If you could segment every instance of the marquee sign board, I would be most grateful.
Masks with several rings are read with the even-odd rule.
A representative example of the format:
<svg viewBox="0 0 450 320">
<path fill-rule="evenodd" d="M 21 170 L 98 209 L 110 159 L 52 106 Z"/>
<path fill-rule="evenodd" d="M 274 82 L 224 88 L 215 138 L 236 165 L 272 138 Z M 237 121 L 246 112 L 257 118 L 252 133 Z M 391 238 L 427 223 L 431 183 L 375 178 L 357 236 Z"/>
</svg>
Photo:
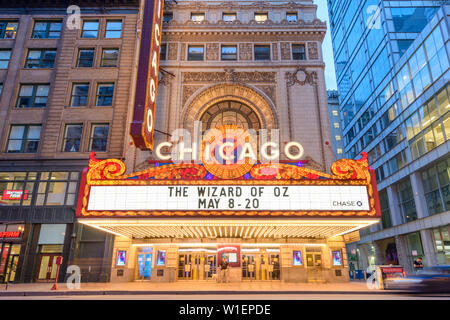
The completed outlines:
<svg viewBox="0 0 450 320">
<path fill-rule="evenodd" d="M 130 134 L 136 147 L 142 150 L 153 150 L 153 139 L 155 120 L 155 108 L 158 82 L 159 60 L 161 43 L 163 10 L 164 0 L 146 0 L 144 9 L 139 58 L 139 65 L 137 77 L 133 118 L 130 129 Z"/>
<path fill-rule="evenodd" d="M 92 153 L 89 168 L 83 176 L 77 211 L 77 217 L 183 217 L 216 217 L 221 216 L 234 217 L 340 217 L 377 218 L 381 216 L 373 170 L 369 169 L 366 155 L 360 160 L 341 159 L 335 162 L 331 167 L 332 175 L 292 164 L 255 164 L 248 175 L 239 179 L 221 179 L 210 175 L 202 164 L 171 164 L 158 166 L 124 176 L 125 165 L 117 159 L 97 160 Z"/>
<path fill-rule="evenodd" d="M 329 211 L 370 211 L 367 186 L 295 185 L 262 185 L 258 184 L 252 185 L 216 185 L 212 184 L 207 186 L 197 185 L 153 185 L 131 186 L 91 186 L 87 211 L 128 211 L 135 210 L 166 211 L 183 210 L 187 211 L 200 210 L 212 211 L 217 210 L 236 210 L 251 211 L 255 210 L 270 211 L 304 211 L 309 210 L 316 211 L 320 210 Z"/>
</svg>

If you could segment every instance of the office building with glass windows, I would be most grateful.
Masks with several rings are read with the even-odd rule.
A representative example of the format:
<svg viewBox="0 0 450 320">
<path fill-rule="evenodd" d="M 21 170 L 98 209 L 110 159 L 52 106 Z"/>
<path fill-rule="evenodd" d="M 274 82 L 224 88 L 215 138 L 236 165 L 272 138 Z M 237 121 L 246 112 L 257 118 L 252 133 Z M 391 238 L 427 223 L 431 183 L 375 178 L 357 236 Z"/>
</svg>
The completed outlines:
<svg viewBox="0 0 450 320">
<path fill-rule="evenodd" d="M 403 264 L 407 271 L 413 271 L 413 261 L 419 257 L 423 258 L 425 266 L 450 263 L 450 241 L 449 234 L 450 212 L 450 157 L 449 52 L 449 22 L 450 6 L 437 1 L 418 1 L 338 0 L 328 2 L 340 101 L 341 119 L 346 156 L 351 158 L 364 151 L 369 154 L 369 164 L 375 169 L 382 211 L 382 223 L 360 231 L 361 240 L 349 245 L 354 269 L 363 269 L 372 264 Z"/>
</svg>

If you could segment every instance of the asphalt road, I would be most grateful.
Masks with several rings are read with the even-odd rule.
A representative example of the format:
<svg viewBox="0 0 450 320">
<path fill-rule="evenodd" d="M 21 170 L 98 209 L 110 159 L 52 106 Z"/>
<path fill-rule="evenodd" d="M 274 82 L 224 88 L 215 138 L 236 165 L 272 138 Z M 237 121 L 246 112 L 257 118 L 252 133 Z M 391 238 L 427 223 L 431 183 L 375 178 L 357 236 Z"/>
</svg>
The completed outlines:
<svg viewBox="0 0 450 320">
<path fill-rule="evenodd" d="M 232 300 L 450 300 L 450 296 L 441 294 L 428 295 L 422 294 L 361 294 L 289 294 L 247 295 L 234 295 Z M 198 301 L 205 300 L 229 300 L 231 295 L 203 295 L 101 295 L 71 296 L 28 296 L 22 297 L 18 296 L 12 297 L 0 297 L 0 300 L 194 300 Z"/>
</svg>

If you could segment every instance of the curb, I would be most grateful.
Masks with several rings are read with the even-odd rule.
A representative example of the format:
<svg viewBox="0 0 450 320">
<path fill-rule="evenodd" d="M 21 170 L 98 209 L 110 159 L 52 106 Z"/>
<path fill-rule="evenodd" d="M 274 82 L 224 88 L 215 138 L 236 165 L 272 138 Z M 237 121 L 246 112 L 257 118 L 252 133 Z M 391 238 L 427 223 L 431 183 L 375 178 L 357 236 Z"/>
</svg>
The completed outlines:
<svg viewBox="0 0 450 320">
<path fill-rule="evenodd" d="M 359 294 L 364 295 L 368 294 L 379 295 L 406 294 L 411 292 L 397 291 L 318 291 L 77 291 L 35 291 L 25 292 L 21 291 L 13 292 L 0 292 L 0 297 L 29 296 L 71 296 L 94 295 L 171 295 L 214 295 L 218 294 L 223 295 L 257 295 L 274 294 L 294 295 L 303 294 L 307 295 L 314 294 L 322 294 L 327 295 L 332 294 L 355 295 Z"/>
</svg>

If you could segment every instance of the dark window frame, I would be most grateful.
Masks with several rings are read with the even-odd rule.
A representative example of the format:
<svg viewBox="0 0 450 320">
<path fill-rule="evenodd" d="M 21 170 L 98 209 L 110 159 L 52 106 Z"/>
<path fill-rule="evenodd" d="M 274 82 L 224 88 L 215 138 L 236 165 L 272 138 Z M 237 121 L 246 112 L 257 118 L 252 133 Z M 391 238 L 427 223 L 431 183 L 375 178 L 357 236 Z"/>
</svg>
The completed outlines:
<svg viewBox="0 0 450 320">
<path fill-rule="evenodd" d="M 164 61 L 167 60 L 167 43 L 162 43 L 160 49 L 160 60 Z"/>
<path fill-rule="evenodd" d="M 5 153 L 37 153 L 41 136 L 42 126 L 41 124 L 11 124 L 6 145 Z M 21 139 L 11 139 L 11 134 L 14 127 L 24 127 L 24 131 Z M 31 127 L 40 127 L 41 130 L 39 135 L 39 139 L 30 139 L 28 138 L 28 134 L 30 130 Z M 21 141 L 21 147 L 19 152 L 10 152 L 8 151 L 9 147 L 9 145 L 12 140 L 17 141 Z M 27 144 L 28 141 L 32 141 L 37 142 L 36 150 L 32 152 L 25 152 L 25 148 Z"/>
<path fill-rule="evenodd" d="M 90 83 L 88 82 L 73 82 L 72 85 L 70 99 L 69 106 L 72 107 L 76 108 L 83 107 L 87 107 L 89 104 L 89 99 Z M 75 88 L 76 86 L 80 86 L 82 85 L 87 85 L 88 89 L 88 91 L 86 95 L 76 95 L 74 94 Z M 85 97 L 86 101 L 86 104 L 81 104 L 79 102 L 78 105 L 74 105 L 74 98 L 77 99 L 78 103 L 80 100 L 80 97 Z"/>
<path fill-rule="evenodd" d="M 7 65 L 6 68 L 0 68 L 0 70 L 7 70 L 9 67 L 11 57 L 12 53 L 12 49 L 7 48 L 3 49 L 4 48 L 0 49 L 0 52 L 9 52 L 9 58 L 7 59 L 1 59 L 0 61 L 7 61 Z"/>
<path fill-rule="evenodd" d="M 298 12 L 288 11 L 290 12 L 286 12 L 286 19 L 289 23 L 293 23 L 298 22 Z M 290 21 L 288 17 L 290 16 L 294 16 L 295 14 L 295 21 Z"/>
<path fill-rule="evenodd" d="M 224 61 L 237 61 L 238 59 L 238 52 L 237 45 L 222 45 L 221 48 L 221 60 Z M 224 54 L 223 49 L 225 48 L 235 48 L 236 50 L 235 54 Z M 235 57 L 233 58 L 224 58 L 224 55 L 235 55 Z"/>
<path fill-rule="evenodd" d="M 107 39 L 121 39 L 123 35 L 123 20 L 121 19 L 107 19 L 105 23 L 105 27 L 104 38 Z M 108 29 L 108 24 L 110 23 L 120 23 L 121 29 L 120 27 L 120 31 L 117 29 Z M 108 32 L 112 32 L 112 33 L 116 32 L 120 32 L 120 36 L 118 37 L 114 37 L 108 36 Z"/>
<path fill-rule="evenodd" d="M 269 45 L 254 45 L 254 60 L 257 61 L 270 61 L 271 59 L 271 46 Z M 262 55 L 257 55 L 257 49 L 259 48 L 266 48 L 267 50 L 268 56 L 265 55 L 263 59 L 261 56 Z"/>
<path fill-rule="evenodd" d="M 61 20 L 35 20 L 31 37 L 33 39 L 60 39 L 62 30 L 63 28 L 63 21 Z M 46 27 L 45 31 L 37 31 L 35 26 L 39 23 L 46 23 Z M 52 23 L 53 24 L 59 24 L 57 23 L 61 24 L 61 28 L 57 31 L 51 30 Z M 49 37 L 51 32 L 58 33 L 58 37 Z M 43 37 L 38 37 L 35 35 L 39 33 L 43 33 L 46 35 Z"/>
<path fill-rule="evenodd" d="M 305 44 L 301 44 L 293 43 L 292 46 L 291 50 L 292 52 L 292 59 L 294 60 L 303 61 L 307 60 L 306 55 L 306 48 Z M 294 48 L 303 48 L 303 52 L 302 50 L 299 50 L 299 52 L 295 52 Z"/>
<path fill-rule="evenodd" d="M 188 49 L 187 58 L 188 61 L 204 61 L 204 57 L 205 51 L 204 45 L 188 45 Z M 192 54 L 189 50 L 194 48 L 202 48 L 201 59 L 197 58 L 195 58 L 196 55 L 201 56 L 198 54 Z"/>
<path fill-rule="evenodd" d="M 50 84 L 20 84 L 16 104 L 16 108 L 45 108 L 47 107 L 48 99 L 48 94 L 47 96 L 37 96 L 38 87 L 41 86 L 46 86 L 48 87 L 48 91 L 50 91 Z M 31 96 L 21 96 L 21 91 L 24 86 L 31 86 L 33 87 L 33 91 Z M 47 99 L 45 106 L 36 106 L 36 98 L 43 98 L 41 97 L 46 97 Z M 30 103 L 28 103 L 26 107 L 21 107 L 19 103 L 21 98 L 28 98 L 26 97 L 30 98 Z"/>
<path fill-rule="evenodd" d="M 68 123 L 70 124 L 65 124 L 64 128 L 64 132 L 62 148 L 62 152 L 77 152 L 81 152 L 82 146 L 82 141 L 84 125 L 83 123 Z M 68 138 L 67 136 L 69 127 L 74 127 L 76 126 L 81 127 L 81 132 L 79 137 L 75 137 L 75 138 L 72 137 Z M 77 150 L 71 151 L 70 151 L 71 147 L 77 146 L 76 142 L 78 142 L 78 146 Z M 67 145 L 70 139 L 71 141 L 71 145 Z M 69 150 L 67 150 L 68 148 L 69 146 Z"/>
<path fill-rule="evenodd" d="M 92 124 L 91 125 L 91 129 L 89 141 L 89 149 L 90 151 L 101 152 L 107 152 L 108 146 L 108 139 L 110 131 L 110 124 L 108 123 L 94 123 Z M 96 138 L 94 137 L 95 129 L 98 127 L 107 127 L 107 129 L 106 136 L 104 136 L 100 138 Z M 104 144 L 104 149 L 95 149 L 93 148 L 95 140 L 103 140 L 105 141 L 101 143 Z"/>
<path fill-rule="evenodd" d="M 103 68 L 117 68 L 119 64 L 119 48 L 102 48 L 101 61 L 100 66 Z M 117 52 L 117 58 L 113 59 L 109 58 L 105 58 L 105 51 L 113 51 L 113 50 Z M 104 62 L 106 61 L 115 61 L 115 64 L 113 65 L 105 65 Z"/>
<path fill-rule="evenodd" d="M 53 69 L 55 64 L 56 58 L 57 49 L 31 49 L 31 47 L 28 51 L 26 60 L 24 68 L 29 69 L 41 69 L 39 68 Z M 40 51 L 40 54 L 39 63 L 33 67 L 30 67 L 29 62 L 30 64 L 30 59 L 31 60 L 35 61 L 39 59 L 31 59 L 29 58 L 30 54 L 33 51 Z M 45 56 L 47 52 L 54 52 L 55 54 L 55 59 L 51 60 L 49 59 L 45 59 Z M 45 66 L 45 62 L 50 62 L 51 66 L 52 67 Z"/>
<path fill-rule="evenodd" d="M 85 19 L 87 20 L 83 20 L 83 26 L 81 30 L 81 36 L 79 36 L 83 39 L 98 39 L 100 28 L 100 21 L 98 20 L 93 20 Z M 85 29 L 86 22 L 87 23 L 97 23 L 97 29 Z M 96 36 L 94 37 L 88 37 L 84 36 L 85 32 L 92 32 L 94 31 L 96 32 Z"/>
<path fill-rule="evenodd" d="M 3 39 L 14 40 L 16 37 L 19 24 L 19 21 L 17 20 L 10 20 L 12 21 L 7 20 L 4 20 L 0 21 L 0 39 Z M 7 37 L 8 32 L 11 32 L 7 30 L 8 26 L 11 22 L 11 24 L 16 24 L 15 30 L 13 32 L 12 30 L 13 36 L 14 37 Z"/>
<path fill-rule="evenodd" d="M 96 49 L 94 48 L 79 48 L 78 51 L 76 65 L 77 68 L 93 68 L 95 63 L 95 55 Z M 92 58 L 93 59 L 89 60 L 85 58 L 81 58 L 81 53 L 84 51 L 92 51 Z M 81 60 L 82 61 L 89 61 L 91 62 L 90 66 L 86 66 L 80 65 Z"/>
<path fill-rule="evenodd" d="M 114 96 L 115 84 L 116 83 L 112 82 L 97 83 L 96 97 L 95 102 L 95 106 L 104 107 L 108 107 L 112 106 L 114 101 Z M 110 94 L 100 94 L 100 89 L 103 85 L 104 87 L 108 86 L 112 86 L 112 93 Z M 104 104 L 104 102 L 109 96 L 111 100 L 111 104 Z M 101 105 L 100 103 L 99 105 L 99 101 L 102 101 Z"/>
</svg>

